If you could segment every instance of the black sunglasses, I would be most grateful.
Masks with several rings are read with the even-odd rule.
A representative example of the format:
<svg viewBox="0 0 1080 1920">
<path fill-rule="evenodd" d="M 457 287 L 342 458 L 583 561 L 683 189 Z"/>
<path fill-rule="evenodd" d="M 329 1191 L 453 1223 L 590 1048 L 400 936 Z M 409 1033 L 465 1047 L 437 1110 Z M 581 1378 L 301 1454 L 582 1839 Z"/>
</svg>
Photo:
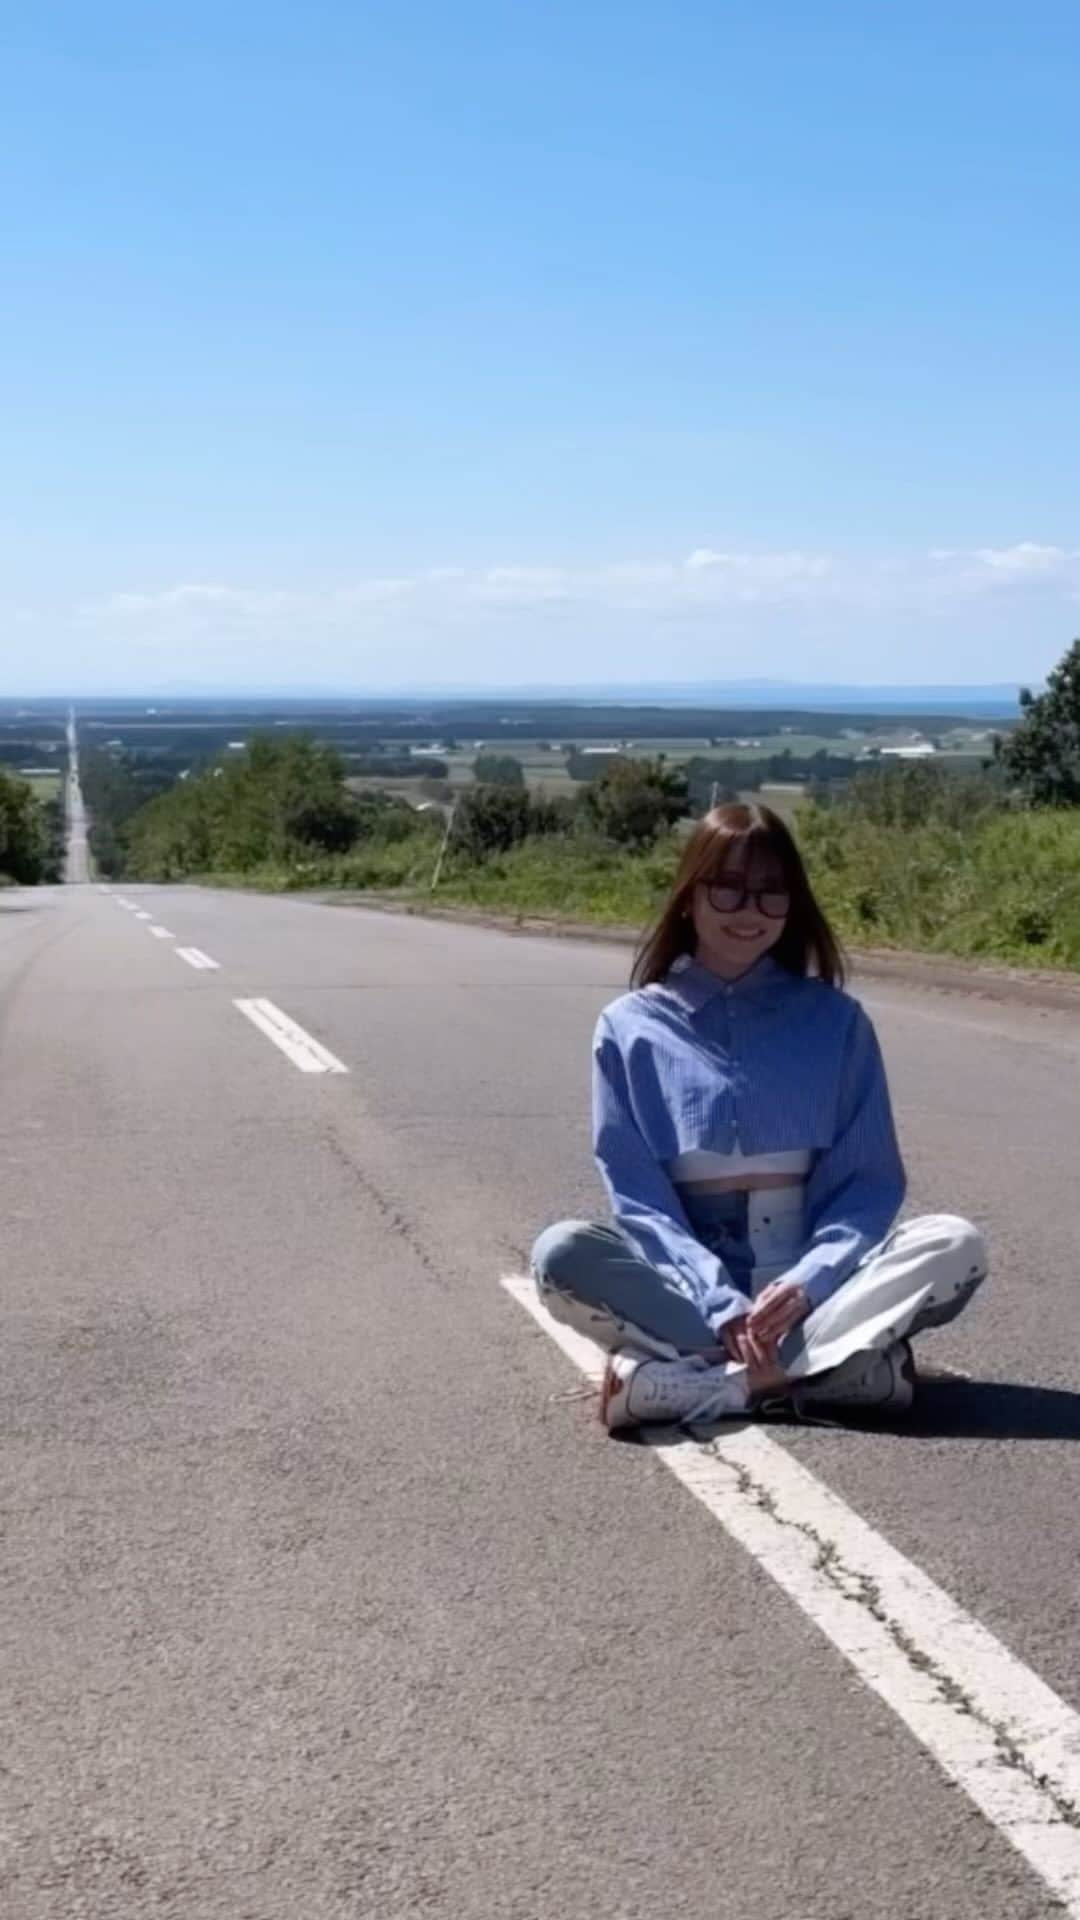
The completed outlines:
<svg viewBox="0 0 1080 1920">
<path fill-rule="evenodd" d="M 752 900 L 763 918 L 777 920 L 785 918 L 790 911 L 791 893 L 783 888 L 751 889 L 735 883 L 718 883 L 707 886 L 708 899 L 714 910 L 725 915 L 736 914 Z"/>
</svg>

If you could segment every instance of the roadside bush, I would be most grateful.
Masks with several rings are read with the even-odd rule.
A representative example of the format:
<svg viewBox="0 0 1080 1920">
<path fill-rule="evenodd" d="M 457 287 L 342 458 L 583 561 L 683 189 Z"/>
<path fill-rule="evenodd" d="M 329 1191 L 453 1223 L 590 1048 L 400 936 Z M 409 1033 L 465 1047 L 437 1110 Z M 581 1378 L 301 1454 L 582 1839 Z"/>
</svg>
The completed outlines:
<svg viewBox="0 0 1080 1920">
<path fill-rule="evenodd" d="M 541 839 L 572 832 L 577 815 L 573 800 L 542 797 L 533 800 L 524 789 L 494 786 L 478 786 L 464 790 L 458 798 L 454 815 L 452 845 L 455 857 L 483 861 L 531 838 Z"/>
<path fill-rule="evenodd" d="M 595 835 L 528 839 L 479 864 L 453 863 L 439 889 L 439 900 L 546 918 L 641 926 L 654 915 L 675 870 L 680 844 L 670 835 L 646 850 L 623 849 Z"/>
<path fill-rule="evenodd" d="M 579 803 L 584 818 L 604 836 L 621 845 L 644 847 L 684 815 L 687 807 L 687 783 L 684 771 L 666 766 L 663 761 L 619 760 L 611 762 L 602 776 L 585 786 Z"/>
<path fill-rule="evenodd" d="M 853 943 L 889 945 L 1003 960 L 1080 967 L 1080 812 L 987 810 L 964 829 L 933 820 L 902 828 L 872 820 L 845 806 L 824 808 L 804 807 L 799 816 L 800 837 L 815 887 L 842 936 Z"/>
<path fill-rule="evenodd" d="M 844 790 L 815 790 L 815 805 L 835 808 L 842 817 L 863 819 L 876 825 L 903 832 L 932 822 L 958 829 L 969 827 L 975 819 L 1010 806 L 1009 786 L 1002 767 L 989 763 L 980 773 L 957 773 L 925 761 L 898 765 L 878 764 L 859 772 Z"/>
</svg>

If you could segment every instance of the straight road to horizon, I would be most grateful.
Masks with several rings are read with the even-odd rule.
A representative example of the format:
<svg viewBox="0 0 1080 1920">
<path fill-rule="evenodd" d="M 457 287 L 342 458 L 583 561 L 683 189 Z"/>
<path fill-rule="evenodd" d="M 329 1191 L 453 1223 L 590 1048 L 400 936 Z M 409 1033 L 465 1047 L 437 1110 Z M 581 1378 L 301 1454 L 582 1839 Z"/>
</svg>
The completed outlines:
<svg viewBox="0 0 1080 1920">
<path fill-rule="evenodd" d="M 76 717 L 73 708 L 69 713 L 67 723 L 68 767 L 66 779 L 65 802 L 67 850 L 64 877 L 68 884 L 85 884 L 91 877 L 88 837 L 88 820 L 81 788 L 79 754 Z"/>
<path fill-rule="evenodd" d="M 732 1527 L 665 1468 L 695 1451 L 605 1440 L 570 1361 L 500 1285 L 548 1219 L 600 1207 L 588 1146 L 588 1041 L 596 1011 L 624 984 L 626 953 L 287 900 L 182 889 L 76 887 L 0 895 L 0 1218 L 3 1232 L 4 1746 L 0 1776 L 0 1908 L 17 1920 L 177 1913 L 185 1920 L 317 1920 L 428 1915 L 464 1920 L 744 1920 L 1025 1920 L 1080 1911 L 1080 1881 L 1068 1882 L 1080 1827 L 1077 1653 L 1080 1038 L 1073 1015 L 888 984 L 865 988 L 889 1058 L 917 1209 L 970 1213 L 992 1236 L 995 1276 L 967 1318 L 922 1350 L 946 1367 L 903 1432 L 770 1428 L 767 1446 L 808 1504 L 790 1531 L 866 1526 L 883 1577 L 835 1601 L 866 1626 L 866 1649 L 843 1642 L 746 1518 L 746 1486 L 731 1474 Z M 991 1634 L 1017 1694 L 988 1716 L 977 1693 Z M 907 1566 L 938 1585 L 962 1615 L 909 1582 L 910 1629 L 889 1616 Z M 873 1636 L 887 1627 L 908 1680 L 875 1681 Z M 938 1740 L 920 1731 L 918 1695 L 930 1676 L 949 1724 Z"/>
</svg>

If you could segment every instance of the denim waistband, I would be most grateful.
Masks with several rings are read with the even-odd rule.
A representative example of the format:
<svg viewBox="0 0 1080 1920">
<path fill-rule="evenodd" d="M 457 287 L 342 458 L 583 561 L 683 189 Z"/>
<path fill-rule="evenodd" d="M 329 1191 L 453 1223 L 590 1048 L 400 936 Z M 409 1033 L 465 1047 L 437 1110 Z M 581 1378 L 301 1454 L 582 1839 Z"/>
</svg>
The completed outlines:
<svg viewBox="0 0 1080 1920">
<path fill-rule="evenodd" d="M 723 1261 L 734 1282 L 751 1292 L 754 1278 L 765 1270 L 776 1273 L 793 1264 L 803 1249 L 804 1231 L 803 1192 L 802 1187 L 778 1191 L 681 1192 L 681 1197 L 689 1225 L 697 1238 Z"/>
</svg>

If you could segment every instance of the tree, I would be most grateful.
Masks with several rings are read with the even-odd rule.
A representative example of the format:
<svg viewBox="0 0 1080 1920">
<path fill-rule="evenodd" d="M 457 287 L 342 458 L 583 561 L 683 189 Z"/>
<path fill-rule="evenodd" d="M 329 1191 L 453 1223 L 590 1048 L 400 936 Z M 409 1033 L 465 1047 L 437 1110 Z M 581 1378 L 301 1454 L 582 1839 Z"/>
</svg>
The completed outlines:
<svg viewBox="0 0 1080 1920">
<path fill-rule="evenodd" d="M 90 821 L 89 842 L 96 869 L 108 877 L 120 877 L 125 869 L 124 824 L 157 795 L 173 787 L 178 769 L 164 765 L 159 753 L 112 752 L 91 747 L 83 752 L 80 765 L 81 785 Z"/>
<path fill-rule="evenodd" d="M 1038 696 L 1025 688 L 1021 694 L 1022 718 L 1017 728 L 1000 746 L 1000 760 L 1026 800 L 1037 806 L 1080 806 L 1080 639 L 1076 639 L 1049 677 L 1046 691 Z"/>
<path fill-rule="evenodd" d="M 603 776 L 586 787 L 580 803 L 587 819 L 610 840 L 629 845 L 647 845 L 684 815 L 687 809 L 687 782 L 684 772 L 669 767 L 661 760 L 617 759 L 609 764 Z"/>
<path fill-rule="evenodd" d="M 125 819 L 118 831 L 125 867 L 134 877 L 171 879 L 202 871 L 247 872 L 269 862 L 289 867 L 316 857 L 349 851 L 371 820 L 344 787 L 342 763 L 336 752 L 301 735 L 280 739 L 256 734 L 243 752 L 229 753 L 203 772 L 179 781 Z"/>
<path fill-rule="evenodd" d="M 529 835 L 531 809 L 526 791 L 492 785 L 477 785 L 462 792 L 457 802 L 454 818 L 453 841 L 476 860 L 493 853 L 505 852 Z"/>
<path fill-rule="evenodd" d="M 474 762 L 473 769 L 474 780 L 479 784 L 523 791 L 526 784 L 523 765 L 514 755 L 480 754 Z"/>
<path fill-rule="evenodd" d="M 28 783 L 13 779 L 0 769 L 0 877 L 24 885 L 36 885 L 56 875 L 51 872 L 49 836 L 44 812 Z"/>
</svg>

